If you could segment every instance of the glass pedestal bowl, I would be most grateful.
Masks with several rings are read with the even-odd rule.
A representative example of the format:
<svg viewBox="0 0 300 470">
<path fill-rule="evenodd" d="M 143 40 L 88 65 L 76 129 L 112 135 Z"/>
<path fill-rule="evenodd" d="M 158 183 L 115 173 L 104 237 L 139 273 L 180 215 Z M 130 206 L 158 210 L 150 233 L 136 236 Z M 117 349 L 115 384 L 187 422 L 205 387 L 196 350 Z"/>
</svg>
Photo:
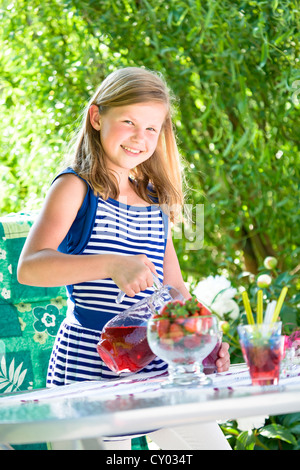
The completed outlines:
<svg viewBox="0 0 300 470">
<path fill-rule="evenodd" d="M 213 351 L 220 339 L 217 318 L 211 315 L 209 316 L 198 316 L 183 318 L 166 319 L 158 318 L 151 318 L 148 322 L 147 336 L 149 345 L 154 354 L 168 363 L 169 376 L 166 382 L 162 383 L 162 387 L 167 387 L 195 385 L 197 386 L 208 385 L 212 382 L 208 376 L 204 374 L 202 362 Z"/>
</svg>

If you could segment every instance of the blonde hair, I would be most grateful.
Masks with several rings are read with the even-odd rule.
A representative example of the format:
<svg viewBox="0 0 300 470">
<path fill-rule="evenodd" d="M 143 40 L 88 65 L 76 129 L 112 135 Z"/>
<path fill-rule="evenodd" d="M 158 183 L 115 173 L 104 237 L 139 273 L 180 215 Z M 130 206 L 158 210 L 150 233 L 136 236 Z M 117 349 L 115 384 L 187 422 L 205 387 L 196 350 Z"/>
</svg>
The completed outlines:
<svg viewBox="0 0 300 470">
<path fill-rule="evenodd" d="M 167 115 L 160 134 L 156 150 L 150 158 L 133 169 L 130 176 L 135 180 L 135 191 L 142 199 L 149 203 L 153 203 L 151 197 L 155 197 L 168 213 L 172 221 L 176 216 L 176 210 L 181 210 L 183 203 L 181 160 L 177 146 L 171 115 L 171 103 L 172 97 L 165 82 L 157 73 L 136 67 L 127 67 L 111 73 L 101 84 L 90 101 L 84 113 L 82 126 L 78 134 L 74 149 L 72 166 L 75 171 L 88 182 L 96 194 L 98 194 L 104 199 L 111 197 L 116 199 L 119 193 L 117 181 L 113 173 L 107 169 L 99 131 L 95 130 L 91 124 L 89 114 L 90 105 L 98 105 L 100 114 L 104 114 L 109 108 L 145 102 L 163 102 L 167 108 Z"/>
</svg>

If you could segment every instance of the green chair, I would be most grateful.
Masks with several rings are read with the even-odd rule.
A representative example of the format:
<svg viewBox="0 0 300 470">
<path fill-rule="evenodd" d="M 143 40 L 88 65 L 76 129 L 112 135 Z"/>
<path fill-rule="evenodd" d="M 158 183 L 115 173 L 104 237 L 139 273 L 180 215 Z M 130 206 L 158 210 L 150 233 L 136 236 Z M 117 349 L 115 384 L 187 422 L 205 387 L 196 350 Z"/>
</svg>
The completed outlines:
<svg viewBox="0 0 300 470">
<path fill-rule="evenodd" d="M 46 387 L 46 377 L 49 359 L 57 331 L 66 313 L 66 296 L 64 287 L 56 288 L 42 288 L 25 286 L 18 283 L 16 274 L 19 257 L 26 238 L 36 216 L 36 213 L 19 213 L 8 215 L 0 218 L 0 393 L 6 393 Z M 34 448 L 46 448 L 45 443 Z M 34 446 L 14 446 L 25 448 L 31 448 Z"/>
</svg>

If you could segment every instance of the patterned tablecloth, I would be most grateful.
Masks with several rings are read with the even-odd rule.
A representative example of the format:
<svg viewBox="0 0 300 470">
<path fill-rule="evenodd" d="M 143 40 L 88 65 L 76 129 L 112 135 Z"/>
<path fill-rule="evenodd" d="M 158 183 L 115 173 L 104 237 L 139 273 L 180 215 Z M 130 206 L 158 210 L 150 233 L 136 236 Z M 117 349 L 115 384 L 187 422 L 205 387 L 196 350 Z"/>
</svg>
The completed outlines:
<svg viewBox="0 0 300 470">
<path fill-rule="evenodd" d="M 171 389 L 161 389 L 161 383 L 166 380 L 167 372 L 159 373 L 154 371 L 152 376 L 141 374 L 143 373 L 132 374 L 116 380 L 102 381 L 81 382 L 61 387 L 46 388 L 21 394 L 11 394 L 0 397 L 0 417 L 2 406 L 36 403 L 58 403 L 58 401 L 67 399 L 94 400 L 106 402 L 110 400 L 114 401 L 119 398 L 126 397 L 137 398 L 141 397 L 144 399 L 157 397 L 157 392 L 168 395 Z M 221 393 L 228 395 L 229 392 L 246 393 L 256 393 L 275 391 L 282 391 L 295 386 L 300 387 L 300 365 L 296 365 L 287 370 L 283 370 L 281 374 L 279 384 L 274 386 L 252 386 L 248 369 L 245 364 L 231 365 L 229 371 L 221 373 L 211 374 L 212 384 L 204 387 L 190 389 L 192 391 L 201 391 L 209 397 L 215 396 Z M 189 389 L 185 387 L 185 391 Z"/>
</svg>

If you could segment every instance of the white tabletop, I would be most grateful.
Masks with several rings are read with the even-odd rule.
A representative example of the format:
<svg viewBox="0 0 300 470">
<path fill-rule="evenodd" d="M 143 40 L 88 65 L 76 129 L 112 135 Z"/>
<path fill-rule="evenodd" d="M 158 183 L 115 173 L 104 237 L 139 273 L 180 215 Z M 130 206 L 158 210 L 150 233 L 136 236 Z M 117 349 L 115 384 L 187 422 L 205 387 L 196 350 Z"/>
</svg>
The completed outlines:
<svg viewBox="0 0 300 470">
<path fill-rule="evenodd" d="M 282 377 L 278 386 L 259 387 L 251 385 L 249 374 L 245 366 L 232 366 L 228 372 L 211 376 L 213 380 L 212 386 L 202 387 L 167 389 L 162 390 L 159 385 L 165 378 L 156 374 L 151 378 L 138 374 L 117 380 L 75 383 L 71 385 L 2 396 L 0 400 L 0 443 L 20 444 L 50 441 L 80 439 L 127 434 L 145 433 L 162 428 L 216 421 L 224 421 L 248 416 L 285 414 L 300 411 L 300 366 L 295 367 L 286 377 Z"/>
</svg>

